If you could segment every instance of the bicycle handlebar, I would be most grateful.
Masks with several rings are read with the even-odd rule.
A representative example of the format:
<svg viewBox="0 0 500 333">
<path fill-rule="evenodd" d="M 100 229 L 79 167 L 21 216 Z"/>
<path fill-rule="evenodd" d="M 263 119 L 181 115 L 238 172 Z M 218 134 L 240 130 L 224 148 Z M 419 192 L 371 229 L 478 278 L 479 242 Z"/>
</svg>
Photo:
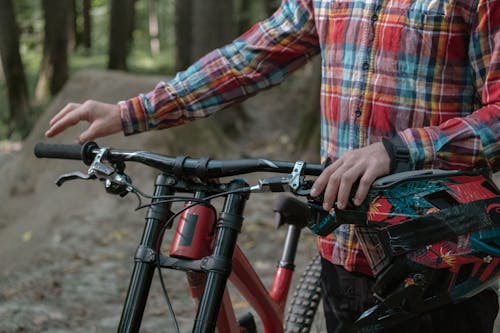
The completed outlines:
<svg viewBox="0 0 500 333">
<path fill-rule="evenodd" d="M 36 157 L 41 158 L 54 158 L 63 159 L 78 160 L 82 160 L 82 145 L 55 144 L 37 143 L 34 148 L 34 153 Z"/>
<path fill-rule="evenodd" d="M 165 172 L 181 175 L 189 176 L 193 175 L 202 178 L 214 178 L 239 175 L 255 172 L 289 173 L 293 171 L 295 162 L 260 159 L 218 160 L 214 160 L 207 158 L 201 158 L 197 159 L 184 156 L 171 157 L 146 151 L 114 149 L 109 148 L 106 152 L 105 158 L 111 162 L 138 162 Z M 77 160 L 81 160 L 89 166 L 94 158 L 101 150 L 95 142 L 90 142 L 83 145 L 76 145 L 37 143 L 34 148 L 35 155 L 39 158 L 53 158 Z M 323 165 L 319 164 L 305 164 L 302 172 L 306 175 L 317 176 L 323 171 Z"/>
</svg>

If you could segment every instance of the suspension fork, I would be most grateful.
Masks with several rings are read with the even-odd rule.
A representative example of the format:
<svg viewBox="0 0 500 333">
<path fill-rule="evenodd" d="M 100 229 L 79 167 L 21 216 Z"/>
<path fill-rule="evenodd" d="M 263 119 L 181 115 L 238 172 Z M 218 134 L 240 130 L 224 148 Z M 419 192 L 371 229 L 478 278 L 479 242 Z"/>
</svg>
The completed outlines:
<svg viewBox="0 0 500 333">
<path fill-rule="evenodd" d="M 122 333 L 134 333 L 139 332 L 140 327 L 152 280 L 156 266 L 156 250 L 162 238 L 165 224 L 173 214 L 170 209 L 172 204 L 163 201 L 165 200 L 157 197 L 173 194 L 173 190 L 168 187 L 170 180 L 168 176 L 164 174 L 160 174 L 156 179 L 154 187 L 154 197 L 151 201 L 151 205 L 147 211 L 145 227 L 143 233 L 141 241 L 136 253 L 134 267 L 117 332 Z"/>
<path fill-rule="evenodd" d="M 241 230 L 243 219 L 243 212 L 246 201 L 249 197 L 249 193 L 234 193 L 226 196 L 221 214 L 216 226 L 216 233 L 212 255 L 204 258 L 202 269 L 207 272 L 205 288 L 200 300 L 193 329 L 197 333 L 214 332 L 216 325 L 218 315 L 227 281 L 231 272 L 231 264 L 238 234 Z M 237 180 L 230 183 L 229 190 L 236 190 L 248 186 L 243 180 Z"/>
</svg>

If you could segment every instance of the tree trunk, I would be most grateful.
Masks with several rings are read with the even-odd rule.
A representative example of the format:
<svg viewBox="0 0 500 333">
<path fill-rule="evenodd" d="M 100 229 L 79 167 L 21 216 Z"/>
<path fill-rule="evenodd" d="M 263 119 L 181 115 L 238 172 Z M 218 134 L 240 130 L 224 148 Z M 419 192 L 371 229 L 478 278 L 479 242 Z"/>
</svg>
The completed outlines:
<svg viewBox="0 0 500 333">
<path fill-rule="evenodd" d="M 176 49 L 175 54 L 175 70 L 180 71 L 186 69 L 191 64 L 192 60 L 191 56 L 192 34 L 191 24 L 192 20 L 192 14 L 193 0 L 175 0 L 175 45 Z"/>
<path fill-rule="evenodd" d="M 149 0 L 149 25 L 148 23 L 149 28 L 150 46 L 150 51 L 153 56 L 159 55 L 160 51 L 159 26 L 158 9 L 158 0 Z"/>
<path fill-rule="evenodd" d="M 9 109 L 8 118 L 8 127 L 7 136 L 10 137 L 16 129 L 23 136 L 27 135 L 30 126 L 29 121 L 30 109 L 28 92 L 24 69 L 19 50 L 19 41 L 18 28 L 15 19 L 15 12 L 11 0 L 0 0 L 0 56 L 8 92 Z"/>
<path fill-rule="evenodd" d="M 276 10 L 279 6 L 279 5 L 278 1 L 274 0 L 264 0 L 264 3 L 266 14 L 268 17 L 272 15 Z"/>
<path fill-rule="evenodd" d="M 68 78 L 69 65 L 68 64 L 68 25 L 71 24 L 69 12 L 71 10 L 70 1 L 64 0 L 43 0 L 42 4 L 45 22 L 44 37 L 44 49 L 42 62 L 35 94 L 37 103 L 42 103 L 46 102 L 49 96 L 52 96 L 59 92 Z"/>
<path fill-rule="evenodd" d="M 111 5 L 111 13 L 110 33 L 108 58 L 108 69 L 123 70 L 127 70 L 127 57 L 131 48 L 132 34 L 134 29 L 135 11 L 135 0 L 112 0 Z"/>
<path fill-rule="evenodd" d="M 0 83 L 5 83 L 5 78 L 3 70 L 3 66 L 0 66 Z M 0 63 L 1 65 L 1 61 Z"/>
<path fill-rule="evenodd" d="M 308 97 L 300 115 L 301 119 L 297 135 L 294 141 L 294 145 L 296 152 L 301 152 L 312 146 L 319 147 L 320 141 L 320 110 L 321 74 L 321 62 L 319 58 L 316 58 L 310 65 L 311 73 L 307 74 L 307 78 L 311 83 L 309 87 Z"/>
<path fill-rule="evenodd" d="M 81 35 L 81 42 L 85 49 L 90 50 L 91 46 L 91 17 L 90 13 L 91 9 L 91 0 L 83 0 L 83 6 L 82 10 L 83 24 Z"/>
<path fill-rule="evenodd" d="M 77 16 L 78 18 L 77 11 L 76 0 L 69 0 L 68 21 L 67 27 L 68 39 L 68 47 L 69 51 L 75 51 L 78 46 L 78 40 L 77 33 L 78 35 L 77 20 Z"/>
<path fill-rule="evenodd" d="M 197 60 L 201 56 L 214 49 L 220 47 L 229 42 L 236 36 L 235 28 L 233 23 L 234 11 L 233 0 L 194 0 L 192 25 L 193 29 L 192 40 L 191 61 Z"/>
<path fill-rule="evenodd" d="M 251 16 L 251 1 L 249 0 L 241 0 L 240 3 L 238 19 L 238 33 L 241 34 L 243 33 L 250 28 L 253 22 L 252 23 Z"/>
<path fill-rule="evenodd" d="M 207 53 L 232 41 L 236 36 L 236 26 L 233 21 L 234 15 L 234 11 L 233 0 L 194 0 L 193 5 L 193 13 L 191 25 L 193 28 L 192 32 L 191 51 L 191 60 L 194 61 Z M 236 136 L 243 130 L 247 120 L 243 107 L 239 105 L 213 115 L 224 132 Z"/>
</svg>

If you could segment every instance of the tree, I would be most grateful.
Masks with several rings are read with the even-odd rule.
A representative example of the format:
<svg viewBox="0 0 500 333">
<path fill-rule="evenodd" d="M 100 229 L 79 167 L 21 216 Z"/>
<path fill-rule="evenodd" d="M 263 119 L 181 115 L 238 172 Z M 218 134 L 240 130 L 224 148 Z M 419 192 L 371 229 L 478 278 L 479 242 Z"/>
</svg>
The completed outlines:
<svg viewBox="0 0 500 333">
<path fill-rule="evenodd" d="M 160 49 L 159 26 L 159 20 L 158 13 L 159 5 L 158 0 L 149 0 L 148 13 L 148 23 L 150 42 L 150 50 L 151 54 L 155 56 L 160 53 Z"/>
<path fill-rule="evenodd" d="M 253 22 L 252 23 L 251 10 L 251 1 L 249 0 L 241 0 L 238 12 L 238 32 L 239 34 L 243 33 L 250 28 Z"/>
<path fill-rule="evenodd" d="M 132 36 L 134 28 L 135 14 L 135 0 L 111 0 L 111 15 L 110 32 L 108 57 L 108 69 L 121 70 L 127 70 L 127 57 L 131 48 Z"/>
<path fill-rule="evenodd" d="M 319 58 L 317 58 L 311 63 L 310 67 L 311 73 L 309 74 L 307 79 L 310 83 L 308 90 L 306 101 L 303 106 L 300 114 L 301 120 L 297 135 L 294 140 L 294 145 L 296 152 L 302 151 L 312 146 L 316 147 L 320 145 L 320 110 L 321 74 L 321 62 Z"/>
<path fill-rule="evenodd" d="M 192 39 L 191 58 L 192 62 L 201 56 L 214 49 L 220 47 L 229 42 L 236 36 L 235 26 L 233 23 L 234 11 L 233 0 L 194 0 L 193 6 L 192 10 L 193 14 L 191 23 L 193 28 Z"/>
<path fill-rule="evenodd" d="M 76 0 L 68 0 L 69 4 L 68 17 L 67 31 L 68 35 L 68 46 L 69 50 L 73 51 L 77 49 L 78 43 L 78 32 L 77 21 L 78 17 Z"/>
<path fill-rule="evenodd" d="M 267 16 L 271 16 L 276 10 L 279 6 L 279 2 L 275 0 L 264 0 L 264 5 L 266 13 Z"/>
<path fill-rule="evenodd" d="M 237 35 L 236 27 L 233 21 L 234 11 L 233 0 L 175 0 L 175 25 L 176 47 L 176 70 L 182 70 L 208 52 L 229 42 Z"/>
<path fill-rule="evenodd" d="M 191 27 L 193 0 L 175 0 L 175 37 L 176 43 L 175 60 L 175 70 L 178 71 L 183 70 L 191 64 L 192 60 L 191 54 L 192 36 L 192 31 Z"/>
<path fill-rule="evenodd" d="M 63 0 L 42 0 L 42 6 L 45 19 L 43 57 L 37 85 L 35 95 L 37 102 L 46 102 L 49 96 L 52 96 L 59 92 L 67 80 L 69 75 L 68 52 L 68 26 L 73 23 L 70 19 L 71 1 Z"/>
<path fill-rule="evenodd" d="M 233 0 L 193 0 L 191 23 L 192 28 L 190 57 L 191 63 L 207 53 L 228 43 L 237 36 L 236 25 L 233 21 L 234 16 L 234 9 Z M 233 135 L 239 134 L 242 130 L 247 120 L 247 118 L 241 106 L 237 106 L 213 115 L 224 131 Z"/>
<path fill-rule="evenodd" d="M 73 4 L 74 17 L 72 18 L 74 21 L 73 26 L 74 38 L 75 42 L 74 49 L 82 47 L 89 53 L 91 46 L 91 13 L 90 13 L 92 4 L 90 0 L 82 0 L 77 2 L 75 0 L 71 0 L 76 2 Z"/>
<path fill-rule="evenodd" d="M 23 136 L 28 134 L 30 109 L 28 92 L 24 69 L 19 50 L 19 37 L 14 8 L 11 0 L 0 0 L 0 54 L 3 72 L 7 86 L 9 105 L 7 137 L 11 137 L 15 130 L 19 131 Z"/>
<path fill-rule="evenodd" d="M 91 17 L 90 13 L 91 7 L 91 0 L 83 0 L 82 16 L 83 20 L 81 31 L 79 34 L 79 38 L 80 42 L 86 50 L 90 50 L 91 46 Z"/>
</svg>

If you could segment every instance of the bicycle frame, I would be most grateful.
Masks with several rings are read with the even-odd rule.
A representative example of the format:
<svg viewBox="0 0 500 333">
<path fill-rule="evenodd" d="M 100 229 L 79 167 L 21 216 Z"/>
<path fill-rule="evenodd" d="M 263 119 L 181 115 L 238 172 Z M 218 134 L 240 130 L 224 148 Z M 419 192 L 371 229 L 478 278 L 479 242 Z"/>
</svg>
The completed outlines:
<svg viewBox="0 0 500 333">
<path fill-rule="evenodd" d="M 144 310 L 154 272 L 157 265 L 157 256 L 159 256 L 160 267 L 186 271 L 192 297 L 198 300 L 199 304 L 192 332 L 213 332 L 217 326 L 218 332 L 241 332 L 249 322 L 238 324 L 226 285 L 228 278 L 261 318 L 264 332 L 283 332 L 283 320 L 285 304 L 293 273 L 295 254 L 301 230 L 293 225 L 289 225 L 282 256 L 276 271 L 271 289 L 268 291 L 236 242 L 243 220 L 242 214 L 248 197 L 247 193 L 227 194 L 218 222 L 213 227 L 213 215 L 209 214 L 201 205 L 192 206 L 182 214 L 170 250 L 170 256 L 155 253 L 158 242 L 161 242 L 165 225 L 172 215 L 170 203 L 163 202 L 159 199 L 153 199 L 152 204 L 148 210 L 143 235 L 135 256 L 135 263 L 118 330 L 119 333 L 139 332 Z M 162 174 L 157 177 L 155 184 L 155 197 L 173 194 L 174 190 L 169 185 L 172 179 L 168 175 Z M 230 182 L 229 191 L 249 186 L 241 181 Z M 207 230 L 214 230 L 213 237 L 201 237 L 207 234 Z M 204 196 L 201 192 L 194 196 Z M 254 325 L 252 317 L 249 323 Z"/>
</svg>

